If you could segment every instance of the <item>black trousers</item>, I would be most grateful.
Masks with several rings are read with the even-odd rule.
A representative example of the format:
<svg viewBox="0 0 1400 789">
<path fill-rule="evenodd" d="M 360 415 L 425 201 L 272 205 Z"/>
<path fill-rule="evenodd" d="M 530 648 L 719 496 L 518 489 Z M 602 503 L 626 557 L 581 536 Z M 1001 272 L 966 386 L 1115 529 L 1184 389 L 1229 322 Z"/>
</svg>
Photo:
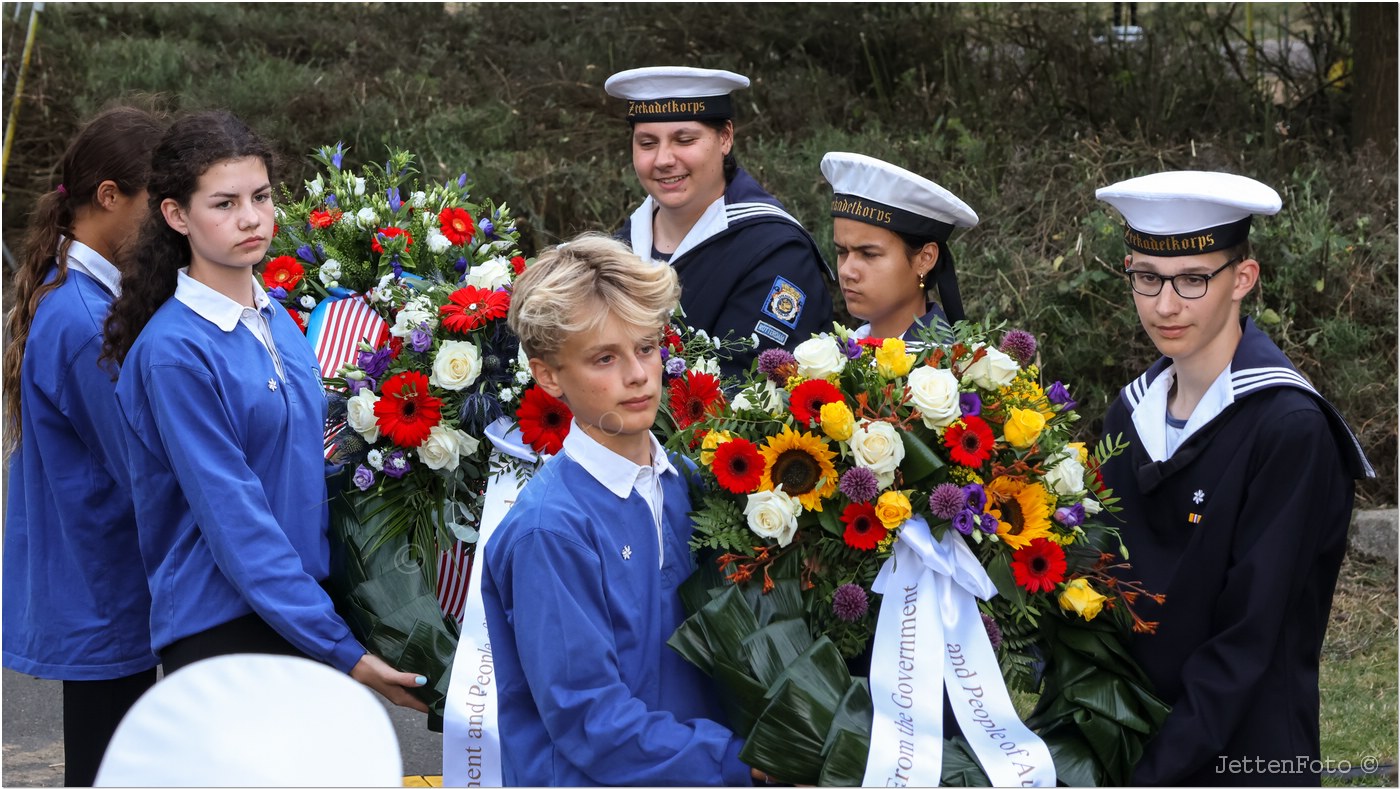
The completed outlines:
<svg viewBox="0 0 1400 789">
<path fill-rule="evenodd" d="M 222 655 L 245 653 L 286 655 L 312 659 L 291 644 L 255 614 L 250 614 L 179 640 L 165 647 L 160 653 L 163 669 L 166 675 L 197 661 Z"/>
<path fill-rule="evenodd" d="M 118 724 L 137 699 L 156 682 L 157 673 L 155 667 L 134 675 L 108 680 L 64 680 L 62 684 L 65 764 L 64 786 L 92 786 L 102 759 Z"/>
</svg>

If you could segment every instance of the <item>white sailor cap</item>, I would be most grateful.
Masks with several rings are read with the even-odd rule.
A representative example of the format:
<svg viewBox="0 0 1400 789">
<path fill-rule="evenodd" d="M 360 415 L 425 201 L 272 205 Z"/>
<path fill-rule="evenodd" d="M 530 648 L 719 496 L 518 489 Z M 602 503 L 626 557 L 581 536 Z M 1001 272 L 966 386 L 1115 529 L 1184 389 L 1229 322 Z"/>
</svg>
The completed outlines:
<svg viewBox="0 0 1400 789">
<path fill-rule="evenodd" d="M 1133 178 L 1096 190 L 1096 197 L 1118 209 L 1126 223 L 1124 241 L 1130 249 L 1148 254 L 1169 257 L 1195 255 L 1229 248 L 1247 240 L 1253 214 L 1274 215 L 1281 209 L 1282 200 L 1275 190 L 1260 182 L 1240 175 L 1202 171 L 1170 171 Z"/>
<path fill-rule="evenodd" d="M 959 198 L 933 181 L 884 161 L 856 153 L 830 152 L 825 154 L 821 162 L 822 173 L 834 189 L 830 215 L 852 219 L 918 237 L 945 242 L 955 227 L 974 227 L 979 221 L 977 214 Z"/>
<path fill-rule="evenodd" d="M 734 90 L 747 88 L 751 81 L 743 75 L 724 70 L 671 66 L 630 69 L 613 75 L 603 85 L 610 96 L 627 100 L 627 117 L 630 122 L 665 122 L 691 120 L 723 120 L 734 117 L 729 94 Z"/>
</svg>

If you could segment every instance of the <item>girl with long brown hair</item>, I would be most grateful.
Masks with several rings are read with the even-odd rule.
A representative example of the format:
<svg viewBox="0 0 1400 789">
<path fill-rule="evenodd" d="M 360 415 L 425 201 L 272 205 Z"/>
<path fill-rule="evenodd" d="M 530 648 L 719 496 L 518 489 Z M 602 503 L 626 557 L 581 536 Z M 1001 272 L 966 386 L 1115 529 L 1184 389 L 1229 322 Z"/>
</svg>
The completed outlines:
<svg viewBox="0 0 1400 789">
<path fill-rule="evenodd" d="M 156 677 L 149 627 L 150 598 L 140 557 L 130 487 L 122 457 L 122 437 L 112 372 L 98 365 L 103 322 L 120 284 L 118 261 L 147 211 L 146 190 L 150 152 L 163 130 L 160 119 L 141 109 L 117 106 L 94 117 L 73 138 L 58 167 L 59 184 L 38 199 L 30 218 L 6 327 L 11 341 L 4 354 L 5 446 L 10 466 L 4 541 L 3 663 L 12 670 L 63 683 L 66 785 L 91 785 L 110 738 L 123 714 Z"/>
</svg>

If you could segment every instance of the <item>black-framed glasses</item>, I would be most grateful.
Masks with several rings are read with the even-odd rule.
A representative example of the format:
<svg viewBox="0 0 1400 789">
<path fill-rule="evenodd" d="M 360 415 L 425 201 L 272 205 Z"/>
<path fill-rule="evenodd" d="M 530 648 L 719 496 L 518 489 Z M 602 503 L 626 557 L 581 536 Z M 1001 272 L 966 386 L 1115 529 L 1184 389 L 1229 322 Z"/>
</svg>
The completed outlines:
<svg viewBox="0 0 1400 789">
<path fill-rule="evenodd" d="M 1209 274 L 1189 273 L 1169 276 L 1147 271 L 1126 270 L 1133 291 L 1144 296 L 1153 297 L 1160 294 L 1165 282 L 1170 282 L 1177 295 L 1184 299 L 1192 300 L 1201 298 L 1206 294 L 1210 280 L 1229 267 L 1244 260 L 1244 256 L 1236 256 Z"/>
</svg>

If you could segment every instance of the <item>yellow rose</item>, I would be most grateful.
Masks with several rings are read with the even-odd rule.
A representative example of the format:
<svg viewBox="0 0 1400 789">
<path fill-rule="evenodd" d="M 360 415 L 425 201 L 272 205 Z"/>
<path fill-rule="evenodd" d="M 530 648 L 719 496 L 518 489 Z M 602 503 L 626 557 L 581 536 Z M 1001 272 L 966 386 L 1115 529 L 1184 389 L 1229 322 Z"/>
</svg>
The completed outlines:
<svg viewBox="0 0 1400 789">
<path fill-rule="evenodd" d="M 1044 415 L 1034 410 L 1011 407 L 1004 426 L 1004 436 L 1008 444 L 1017 449 L 1025 449 L 1033 445 L 1045 427 L 1046 421 Z"/>
<path fill-rule="evenodd" d="M 880 495 L 876 505 L 876 513 L 882 524 L 888 529 L 894 529 L 911 517 L 912 511 L 910 503 L 907 497 L 899 491 L 888 491 Z"/>
<path fill-rule="evenodd" d="M 1065 590 L 1059 595 L 1059 603 L 1061 608 L 1066 611 L 1073 611 L 1086 620 L 1092 620 L 1102 609 L 1103 604 L 1107 598 L 1093 589 L 1085 578 L 1076 578 L 1068 583 Z"/>
<path fill-rule="evenodd" d="M 886 338 L 875 354 L 875 360 L 879 371 L 885 378 L 893 378 L 907 375 L 912 369 L 915 357 L 905 352 L 906 348 L 904 341 L 899 338 Z"/>
<path fill-rule="evenodd" d="M 823 431 L 827 437 L 839 441 L 846 441 L 850 439 L 854 430 L 854 417 L 848 406 L 842 401 L 824 404 L 820 411 L 820 423 Z"/>
<path fill-rule="evenodd" d="M 712 431 L 706 433 L 701 446 L 701 462 L 706 466 L 712 465 L 714 454 L 715 448 L 733 438 L 732 434 L 727 431 Z"/>
</svg>

